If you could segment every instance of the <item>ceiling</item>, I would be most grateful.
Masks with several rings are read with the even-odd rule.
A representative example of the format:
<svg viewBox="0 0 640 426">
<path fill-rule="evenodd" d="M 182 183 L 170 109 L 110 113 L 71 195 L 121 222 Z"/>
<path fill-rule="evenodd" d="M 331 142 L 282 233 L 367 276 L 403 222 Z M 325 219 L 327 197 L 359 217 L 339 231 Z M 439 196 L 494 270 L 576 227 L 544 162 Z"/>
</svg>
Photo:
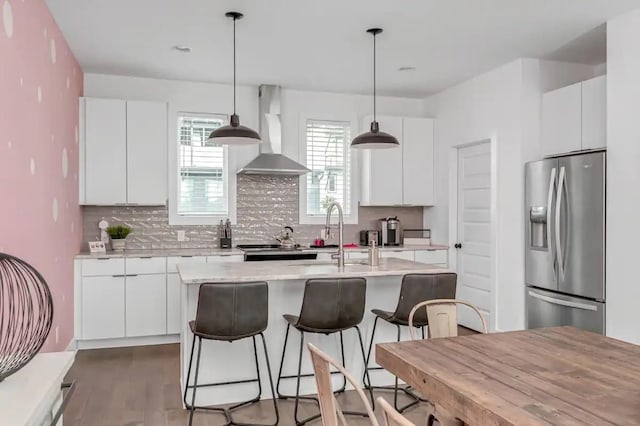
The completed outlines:
<svg viewBox="0 0 640 426">
<path fill-rule="evenodd" d="M 424 97 L 519 57 L 533 57 L 589 63 L 601 62 L 604 31 L 596 29 L 609 19 L 640 6 L 637 0 L 295 0 L 47 0 L 47 4 L 84 70 L 91 72 L 186 80 L 228 83 L 232 81 L 232 23 L 223 14 L 235 9 L 247 15 L 238 24 L 238 83 L 243 84 L 278 84 L 290 88 L 337 92 L 371 93 L 372 40 L 365 30 L 378 25 L 386 30 L 378 38 L 378 87 L 381 94 L 414 97 Z M 186 54 L 171 50 L 174 45 L 190 46 L 193 52 Z M 401 67 L 416 67 L 411 71 L 397 71 Z"/>
</svg>

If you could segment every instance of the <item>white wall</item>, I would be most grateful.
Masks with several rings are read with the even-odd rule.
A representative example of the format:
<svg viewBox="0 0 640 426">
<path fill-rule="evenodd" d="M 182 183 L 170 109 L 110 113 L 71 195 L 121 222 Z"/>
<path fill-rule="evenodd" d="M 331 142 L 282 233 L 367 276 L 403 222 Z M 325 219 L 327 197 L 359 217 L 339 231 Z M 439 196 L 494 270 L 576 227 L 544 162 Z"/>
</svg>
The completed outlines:
<svg viewBox="0 0 640 426">
<path fill-rule="evenodd" d="M 495 244 L 494 298 L 496 315 L 494 326 L 501 331 L 524 328 L 524 223 L 523 166 L 525 162 L 540 158 L 540 134 L 541 96 L 543 92 L 596 76 L 602 68 L 531 59 L 519 59 L 423 100 L 423 111 L 433 111 L 436 118 L 436 206 L 425 210 L 424 226 L 431 228 L 434 241 L 454 243 L 456 222 L 449 218 L 449 200 L 455 193 L 455 178 L 448 168 L 454 147 L 490 139 L 493 151 L 492 166 L 495 182 L 494 194 Z"/>
<path fill-rule="evenodd" d="M 606 298 L 606 325 L 607 335 L 640 345 L 640 311 L 637 306 L 640 299 L 640 286 L 638 270 L 638 242 L 640 238 L 640 169 L 638 165 L 640 158 L 640 51 L 637 44 L 640 39 L 640 9 L 607 23 L 607 48 L 608 52 L 607 71 L 607 164 L 607 249 L 606 272 L 607 291 Z"/>
</svg>

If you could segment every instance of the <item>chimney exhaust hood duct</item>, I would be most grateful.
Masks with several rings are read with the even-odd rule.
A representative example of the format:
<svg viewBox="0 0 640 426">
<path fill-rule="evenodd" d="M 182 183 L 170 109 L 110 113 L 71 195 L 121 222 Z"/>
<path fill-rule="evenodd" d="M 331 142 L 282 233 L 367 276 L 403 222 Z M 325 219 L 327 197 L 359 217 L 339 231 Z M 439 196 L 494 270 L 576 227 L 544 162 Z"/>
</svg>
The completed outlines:
<svg viewBox="0 0 640 426">
<path fill-rule="evenodd" d="M 260 154 L 239 171 L 238 174 L 289 175 L 304 175 L 311 170 L 287 157 L 282 154 L 282 138 L 280 112 L 280 106 L 281 102 L 280 95 L 281 90 L 280 86 L 270 85 L 261 85 L 259 88 L 259 132 L 262 139 L 260 146 Z"/>
</svg>

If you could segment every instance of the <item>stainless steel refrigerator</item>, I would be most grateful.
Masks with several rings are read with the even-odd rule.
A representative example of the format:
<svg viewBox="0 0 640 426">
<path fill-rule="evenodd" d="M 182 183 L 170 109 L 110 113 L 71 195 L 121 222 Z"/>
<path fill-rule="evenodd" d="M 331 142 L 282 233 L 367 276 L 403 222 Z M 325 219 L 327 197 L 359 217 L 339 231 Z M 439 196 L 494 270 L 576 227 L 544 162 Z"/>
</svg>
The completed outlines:
<svg viewBox="0 0 640 426">
<path fill-rule="evenodd" d="M 567 325 L 571 325 L 602 334 L 605 330 L 605 242 L 606 152 L 592 152 L 527 163 L 525 167 L 525 205 L 526 209 L 525 250 L 526 316 L 527 328 Z"/>
</svg>

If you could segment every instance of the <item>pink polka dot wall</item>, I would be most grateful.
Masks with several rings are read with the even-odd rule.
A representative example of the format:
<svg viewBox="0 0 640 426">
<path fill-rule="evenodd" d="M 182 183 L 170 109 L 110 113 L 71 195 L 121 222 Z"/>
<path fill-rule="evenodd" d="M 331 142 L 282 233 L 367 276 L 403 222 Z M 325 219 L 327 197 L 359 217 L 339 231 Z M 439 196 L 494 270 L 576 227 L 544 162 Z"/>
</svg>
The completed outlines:
<svg viewBox="0 0 640 426">
<path fill-rule="evenodd" d="M 0 0 L 0 252 L 15 255 L 29 262 L 44 276 L 52 291 L 54 302 L 54 321 L 51 333 L 43 349 L 47 351 L 65 350 L 73 336 L 73 259 L 81 247 L 81 213 L 78 202 L 78 100 L 83 90 L 83 73 L 57 26 L 43 0 Z"/>
</svg>

